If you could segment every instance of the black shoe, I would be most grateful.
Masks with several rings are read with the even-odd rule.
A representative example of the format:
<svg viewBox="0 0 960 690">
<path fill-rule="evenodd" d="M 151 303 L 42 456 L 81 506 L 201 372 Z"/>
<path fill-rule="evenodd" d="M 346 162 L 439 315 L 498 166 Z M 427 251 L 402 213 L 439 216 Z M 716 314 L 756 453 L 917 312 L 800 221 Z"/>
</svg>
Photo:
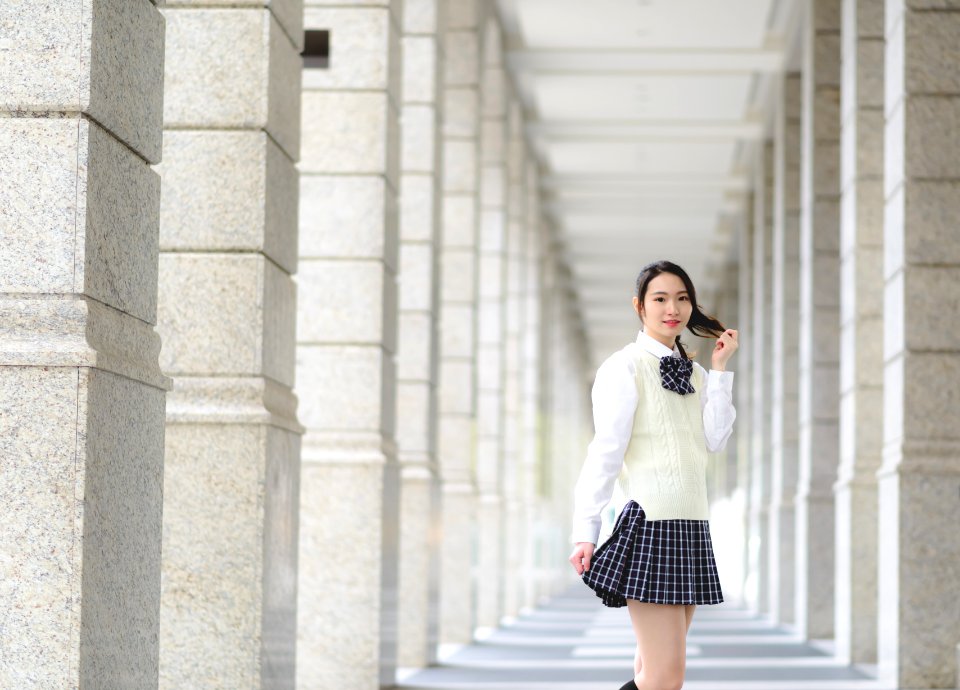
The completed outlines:
<svg viewBox="0 0 960 690">
<path fill-rule="evenodd" d="M 633 679 L 632 679 L 622 686 L 619 690 L 638 690 L 638 687 Z"/>
</svg>

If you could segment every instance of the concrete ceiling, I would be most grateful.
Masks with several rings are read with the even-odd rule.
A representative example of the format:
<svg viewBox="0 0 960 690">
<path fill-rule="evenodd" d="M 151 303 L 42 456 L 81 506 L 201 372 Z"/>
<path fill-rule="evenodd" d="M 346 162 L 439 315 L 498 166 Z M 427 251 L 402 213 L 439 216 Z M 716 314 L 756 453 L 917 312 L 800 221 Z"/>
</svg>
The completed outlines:
<svg viewBox="0 0 960 690">
<path fill-rule="evenodd" d="M 557 231 L 565 261 L 575 278 L 573 286 L 594 366 L 634 337 L 638 326 L 630 304 L 637 271 L 650 260 L 667 259 L 682 265 L 694 281 L 702 307 L 714 309 L 708 300 L 732 247 L 732 218 L 743 211 L 754 144 L 768 132 L 770 77 L 785 69 L 788 51 L 786 37 L 796 22 L 797 0 L 496 0 L 507 33 L 508 67 L 528 113 L 528 136 L 542 164 L 544 208 Z"/>
</svg>

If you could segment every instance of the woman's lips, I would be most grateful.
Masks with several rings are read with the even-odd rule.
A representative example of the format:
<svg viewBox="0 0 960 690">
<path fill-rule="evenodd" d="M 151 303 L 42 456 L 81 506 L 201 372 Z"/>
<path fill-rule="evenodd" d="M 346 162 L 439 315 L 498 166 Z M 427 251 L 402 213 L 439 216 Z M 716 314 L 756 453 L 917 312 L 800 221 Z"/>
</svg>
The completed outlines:
<svg viewBox="0 0 960 690">
<path fill-rule="evenodd" d="M 680 324 L 680 321 L 665 321 L 664 323 L 671 327 L 674 327 Z"/>
</svg>

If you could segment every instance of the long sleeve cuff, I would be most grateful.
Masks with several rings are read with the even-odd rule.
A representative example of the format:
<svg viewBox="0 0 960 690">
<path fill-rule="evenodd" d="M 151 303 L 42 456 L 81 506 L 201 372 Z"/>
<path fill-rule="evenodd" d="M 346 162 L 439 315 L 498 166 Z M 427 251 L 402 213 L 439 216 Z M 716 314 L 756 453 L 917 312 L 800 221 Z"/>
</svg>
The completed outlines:
<svg viewBox="0 0 960 690">
<path fill-rule="evenodd" d="M 592 543 L 596 545 L 598 540 L 599 535 L 601 528 L 601 522 L 599 519 L 595 521 L 583 522 L 579 524 L 575 524 L 570 536 L 571 543 L 588 542 Z"/>
<path fill-rule="evenodd" d="M 720 371 L 721 370 L 710 369 L 708 373 L 707 389 L 708 397 L 714 393 L 725 392 L 732 398 L 732 390 L 735 371 L 728 370 Z"/>
<path fill-rule="evenodd" d="M 732 392 L 734 375 L 734 371 L 722 371 L 710 369 L 708 376 L 707 389 L 704 404 L 704 430 L 707 449 L 710 452 L 718 452 L 723 450 L 730 435 L 736 415 Z"/>
</svg>

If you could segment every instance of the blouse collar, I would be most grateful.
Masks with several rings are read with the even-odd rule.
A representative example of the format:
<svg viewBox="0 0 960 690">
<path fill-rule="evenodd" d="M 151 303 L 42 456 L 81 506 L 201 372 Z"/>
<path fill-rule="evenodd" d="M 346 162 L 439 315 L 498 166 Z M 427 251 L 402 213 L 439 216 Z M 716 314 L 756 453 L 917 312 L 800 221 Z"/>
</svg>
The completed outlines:
<svg viewBox="0 0 960 690">
<path fill-rule="evenodd" d="M 676 344 L 672 350 L 651 336 L 647 334 L 641 329 L 638 334 L 635 342 L 648 352 L 658 357 L 669 356 L 681 357 Z"/>
</svg>

